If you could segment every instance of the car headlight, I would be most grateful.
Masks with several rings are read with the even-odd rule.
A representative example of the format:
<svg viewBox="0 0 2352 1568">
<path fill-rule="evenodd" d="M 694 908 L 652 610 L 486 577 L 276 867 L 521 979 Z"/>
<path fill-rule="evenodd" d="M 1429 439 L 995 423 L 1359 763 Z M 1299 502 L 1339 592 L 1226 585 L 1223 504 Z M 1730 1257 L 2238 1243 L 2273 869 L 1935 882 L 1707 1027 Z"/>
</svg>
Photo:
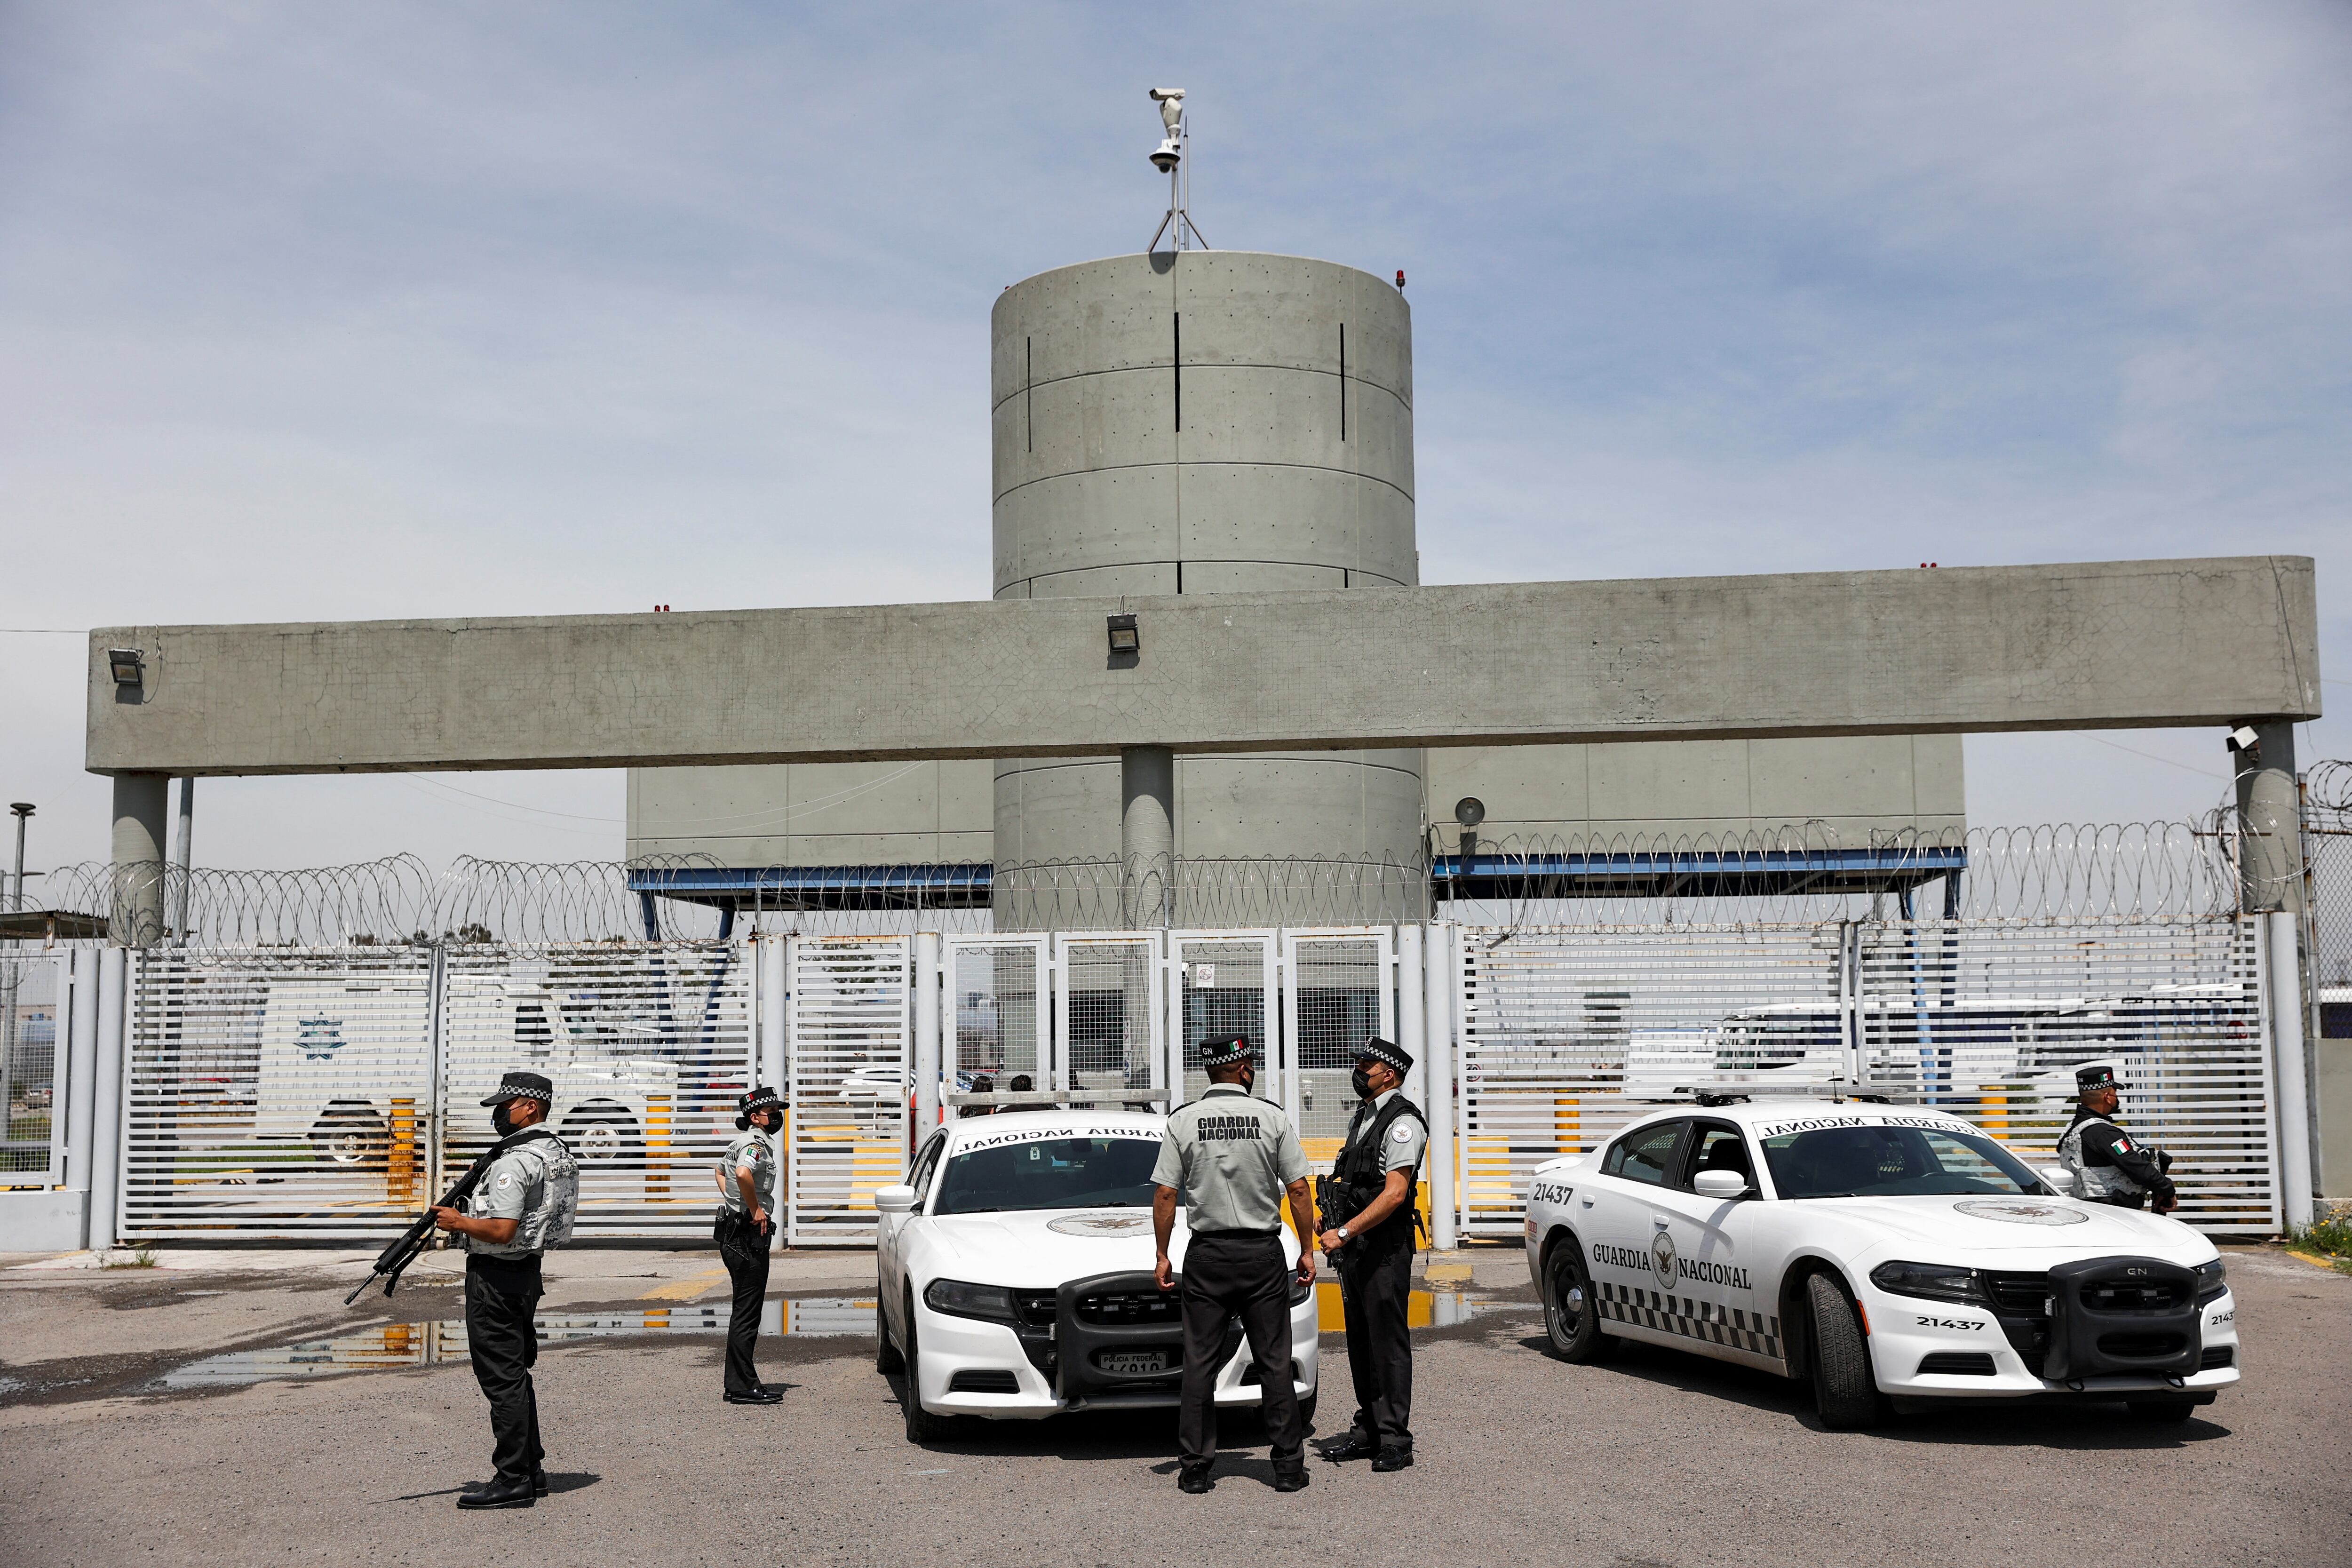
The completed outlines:
<svg viewBox="0 0 2352 1568">
<path fill-rule="evenodd" d="M 2218 1258 L 2198 1267 L 2196 1279 L 2196 1302 L 2200 1305 L 2218 1299 L 2229 1289 L 2223 1259 Z"/>
<path fill-rule="evenodd" d="M 1985 1296 L 1973 1270 L 1965 1268 L 1906 1261 L 1890 1261 L 1874 1268 L 1870 1277 L 1874 1285 L 1890 1293 L 1948 1301 L 1987 1304 Z"/>
<path fill-rule="evenodd" d="M 1005 1288 L 939 1278 L 927 1288 L 924 1297 L 926 1304 L 937 1312 L 1013 1324 L 1018 1322 L 1012 1291 Z"/>
</svg>

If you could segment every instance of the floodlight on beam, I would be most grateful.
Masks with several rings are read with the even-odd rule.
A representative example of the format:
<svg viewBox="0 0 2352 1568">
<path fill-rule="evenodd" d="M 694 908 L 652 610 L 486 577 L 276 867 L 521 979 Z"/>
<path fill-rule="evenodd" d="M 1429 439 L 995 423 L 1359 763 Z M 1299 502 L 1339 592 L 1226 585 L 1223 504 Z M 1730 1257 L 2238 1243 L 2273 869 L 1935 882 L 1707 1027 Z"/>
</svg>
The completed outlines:
<svg viewBox="0 0 2352 1568">
<path fill-rule="evenodd" d="M 110 648 L 107 656 L 112 678 L 118 687 L 137 688 L 143 684 L 143 649 Z"/>
<path fill-rule="evenodd" d="M 1108 650 L 1112 656 L 1139 655 L 1139 632 L 1137 615 L 1129 613 L 1108 615 L 1107 618 Z"/>
</svg>

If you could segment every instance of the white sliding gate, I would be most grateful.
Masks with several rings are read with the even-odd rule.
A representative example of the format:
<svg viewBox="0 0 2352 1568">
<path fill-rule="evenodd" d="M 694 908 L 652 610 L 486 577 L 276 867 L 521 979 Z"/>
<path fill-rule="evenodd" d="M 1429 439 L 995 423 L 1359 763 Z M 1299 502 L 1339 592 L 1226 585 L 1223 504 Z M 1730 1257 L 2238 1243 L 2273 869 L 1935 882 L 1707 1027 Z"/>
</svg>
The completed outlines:
<svg viewBox="0 0 2352 1568">
<path fill-rule="evenodd" d="M 1200 1093 L 1199 1042 L 1242 1032 L 1264 1046 L 1259 1090 L 1293 1111 L 1311 1163 L 1328 1169 L 1351 1111 L 1351 1050 L 1370 1033 L 1401 1042 L 1423 1059 L 1414 1090 L 1433 1115 L 1458 1235 L 1516 1237 L 1530 1173 L 1560 1152 L 1591 1150 L 1664 1097 L 1701 1088 L 1760 1094 L 1815 1083 L 1951 1109 L 2045 1163 L 2068 1113 L 2075 1066 L 2105 1058 L 2122 1072 L 2129 1124 L 2176 1156 L 2185 1220 L 2215 1232 L 2269 1233 L 2280 1215 L 2263 951 L 2252 920 L 2118 919 L 2037 923 L 1996 921 L 1602 928 L 1432 927 L 1427 969 L 1419 928 L 782 938 L 746 942 L 153 950 L 133 957 L 122 1026 L 121 1153 L 101 1188 L 125 1238 L 382 1238 L 405 1225 L 488 1140 L 481 1097 L 509 1067 L 543 1071 L 557 1083 L 555 1122 L 583 1158 L 584 1235 L 693 1242 L 708 1237 L 715 1164 L 743 1088 L 780 1069 L 789 1113 L 782 1205 L 787 1240 L 799 1247 L 870 1242 L 875 1188 L 898 1181 L 915 1137 L 918 1062 L 938 1062 L 940 1094 L 1026 1085 L 1105 1105 L 1162 1105 Z M 53 1173 L 62 1072 L 22 1029 L 5 1073 L 12 1173 Z M 20 1008 L 46 981 L 18 960 Z M 1432 1166 L 1432 1201 L 1446 1202 L 1444 1173 Z M 110 1081 L 93 1099 L 112 1125 Z"/>
<path fill-rule="evenodd" d="M 2095 1059 L 2115 1062 L 2126 1086 L 2124 1115 L 2135 1131 L 2175 1155 L 2183 1220 L 2215 1232 L 2270 1233 L 2280 1216 L 2263 994 L 2254 922 L 2226 919 L 2032 924 L 1993 921 L 1462 932 L 1459 1224 L 1465 1235 L 1517 1236 L 1529 1173 L 1560 1153 L 1591 1149 L 1675 1090 L 1780 1093 L 1801 1083 L 1829 1084 L 1947 1110 L 1980 1124 L 2030 1158 L 2048 1163 L 2071 1111 L 2074 1068 Z"/>
</svg>

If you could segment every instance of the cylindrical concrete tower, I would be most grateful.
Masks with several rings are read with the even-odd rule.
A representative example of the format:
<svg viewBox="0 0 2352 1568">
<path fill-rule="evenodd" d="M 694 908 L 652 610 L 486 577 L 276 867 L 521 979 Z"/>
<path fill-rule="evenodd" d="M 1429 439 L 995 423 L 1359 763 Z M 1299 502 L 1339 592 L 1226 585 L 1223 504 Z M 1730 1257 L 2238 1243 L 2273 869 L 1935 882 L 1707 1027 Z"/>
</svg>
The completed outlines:
<svg viewBox="0 0 2352 1568">
<path fill-rule="evenodd" d="M 1116 258 L 1043 272 L 1003 291 L 992 315 L 994 595 L 998 597 L 1191 594 L 1416 584 L 1410 315 L 1400 290 L 1360 269 L 1301 258 L 1240 252 L 1190 251 Z M 1178 757 L 1171 813 L 1175 855 L 1186 861 L 1273 858 L 1412 863 L 1422 847 L 1421 753 L 1390 751 Z M 1011 869 L 1045 861 L 1118 860 L 1123 803 L 1119 757 L 999 761 L 995 779 L 995 855 L 1002 888 Z M 1266 888 L 1250 872 L 1218 877 L 1223 892 L 1189 899 L 1181 881 L 1171 916 L 1177 923 L 1305 923 L 1367 919 L 1354 883 L 1327 877 L 1323 895 Z M 1073 923 L 1071 906 L 1029 910 L 999 900 L 1000 924 Z M 1120 923 L 1115 904 L 1088 924 Z M 1420 919 L 1418 904 L 1387 918 Z"/>
</svg>

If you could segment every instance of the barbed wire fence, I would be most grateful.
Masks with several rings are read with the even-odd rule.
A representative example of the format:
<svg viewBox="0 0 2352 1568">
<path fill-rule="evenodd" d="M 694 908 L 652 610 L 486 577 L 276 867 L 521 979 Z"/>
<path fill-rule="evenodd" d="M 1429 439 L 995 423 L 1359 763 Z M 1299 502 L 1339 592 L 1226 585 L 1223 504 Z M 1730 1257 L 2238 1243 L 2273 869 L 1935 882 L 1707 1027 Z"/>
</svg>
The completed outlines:
<svg viewBox="0 0 2352 1568">
<path fill-rule="evenodd" d="M 1399 924 L 1434 916 L 1508 929 L 1801 924 L 1853 921 L 2216 920 L 2238 909 L 2241 825 L 2226 807 L 2200 821 L 1975 828 L 1963 833 L 1879 835 L 1855 845 L 1819 823 L 1741 834 L 1527 836 L 1478 840 L 1466 864 L 1441 840 L 1424 860 L 1185 858 L 1149 866 L 1110 858 L 795 869 L 792 878 L 728 868 L 710 856 L 541 863 L 461 858 L 439 873 L 412 854 L 344 866 L 281 869 L 198 868 L 184 880 L 176 868 L 84 863 L 51 871 L 47 886 L 55 907 L 105 914 L 126 882 L 160 882 L 173 943 L 204 947 L 455 942 L 552 943 L 708 940 L 722 934 L 878 934 L 899 931 L 1105 931 L 1163 923 L 1195 929 Z M 2311 774 L 2316 874 L 2340 889 L 2352 871 L 2352 765 L 2328 763 Z M 2352 964 L 2352 918 L 2331 924 L 2330 976 Z"/>
<path fill-rule="evenodd" d="M 2309 920 L 2308 935 L 2311 982 L 2317 990 L 2322 1037 L 2352 1037 L 2352 763 L 2326 760 L 2305 773 L 2303 816 Z"/>
</svg>

